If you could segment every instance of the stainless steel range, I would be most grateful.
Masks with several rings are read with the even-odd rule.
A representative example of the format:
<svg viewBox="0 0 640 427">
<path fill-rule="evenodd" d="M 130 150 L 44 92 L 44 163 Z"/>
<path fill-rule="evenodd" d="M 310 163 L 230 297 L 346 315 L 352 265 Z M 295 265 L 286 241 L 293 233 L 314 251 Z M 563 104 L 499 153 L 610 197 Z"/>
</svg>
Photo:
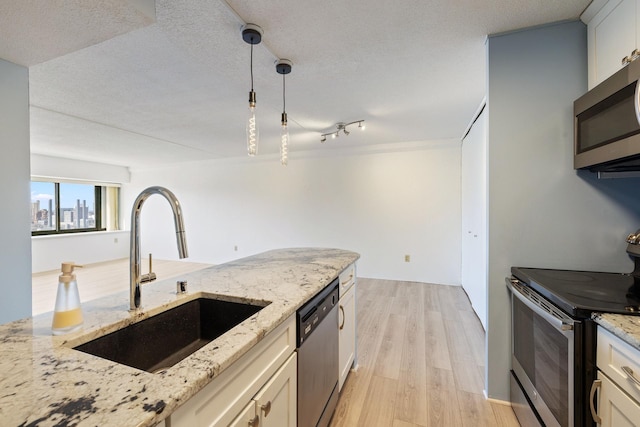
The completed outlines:
<svg viewBox="0 0 640 427">
<path fill-rule="evenodd" d="M 590 319 L 593 312 L 636 314 L 640 313 L 640 230 L 629 236 L 627 251 L 636 263 L 634 271 L 628 274 L 512 267 L 512 276 L 507 279 L 507 287 L 511 290 L 512 322 L 512 354 L 511 399 L 514 410 L 522 426 L 595 426 L 589 407 L 589 393 L 596 374 L 596 324 Z"/>
</svg>

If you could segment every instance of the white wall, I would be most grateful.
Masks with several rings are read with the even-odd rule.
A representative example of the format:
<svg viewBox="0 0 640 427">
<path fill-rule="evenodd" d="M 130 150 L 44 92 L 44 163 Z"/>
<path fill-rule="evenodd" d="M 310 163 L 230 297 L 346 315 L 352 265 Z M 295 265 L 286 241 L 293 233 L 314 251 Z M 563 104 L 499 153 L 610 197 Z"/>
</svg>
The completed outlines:
<svg viewBox="0 0 640 427">
<path fill-rule="evenodd" d="M 31 154 L 30 159 L 32 177 L 42 178 L 75 180 L 106 184 L 111 183 L 117 184 L 128 183 L 130 180 L 130 174 L 128 168 L 120 166 L 84 161 L 35 154 Z"/>
<path fill-rule="evenodd" d="M 106 231 L 102 232 L 93 232 L 62 235 L 49 235 L 32 237 L 32 272 L 34 273 L 60 269 L 62 262 L 71 261 L 81 265 L 125 258 L 129 257 L 129 231 Z"/>
<path fill-rule="evenodd" d="M 31 313 L 31 268 L 29 174 L 29 104 L 28 69 L 0 59 L 0 142 L 2 153 L 0 157 L 0 196 L 3 208 L 0 217 L 0 234 L 1 238 L 0 253 L 0 270 L 3 276 L 0 303 L 0 324 L 21 318 L 29 317 Z"/>
<path fill-rule="evenodd" d="M 631 272 L 633 265 L 625 252 L 627 234 L 640 226 L 640 179 L 598 180 L 589 172 L 576 173 L 572 167 L 573 101 L 587 90 L 586 29 L 581 22 L 572 22 L 492 37 L 488 41 L 488 120 L 489 280 L 487 346 L 487 394 L 492 398 L 508 400 L 510 357 L 510 316 L 509 301 L 504 278 L 510 274 L 510 266 L 520 266 L 607 271 Z"/>
<path fill-rule="evenodd" d="M 132 171 L 131 185 L 122 187 L 123 211 L 121 215 L 129 228 L 131 206 L 138 193 L 147 186 L 158 185 L 165 186 L 175 193 L 184 209 L 190 260 L 201 262 L 220 263 L 273 248 L 317 246 L 349 249 L 360 253 L 359 274 L 364 277 L 452 284 L 460 284 L 460 142 L 420 143 L 416 148 L 401 152 L 349 154 L 334 152 L 329 156 L 309 158 L 293 155 L 287 167 L 281 166 L 275 157 L 201 162 L 177 167 Z M 158 258 L 177 258 L 176 239 L 168 203 L 161 196 L 153 196 L 145 203 L 141 216 L 142 253 L 152 252 Z M 404 254 L 411 255 L 411 263 L 404 262 Z"/>
<path fill-rule="evenodd" d="M 36 236 L 31 238 L 32 256 L 32 273 L 59 269 L 62 262 L 73 261 L 79 264 L 84 264 L 100 262 L 129 257 L 129 231 L 115 231 L 113 232 L 95 232 L 60 235 Z M 128 168 L 119 166 L 33 154 L 30 157 L 32 177 L 68 180 L 85 181 L 97 184 L 120 184 L 129 183 L 130 175 Z"/>
</svg>

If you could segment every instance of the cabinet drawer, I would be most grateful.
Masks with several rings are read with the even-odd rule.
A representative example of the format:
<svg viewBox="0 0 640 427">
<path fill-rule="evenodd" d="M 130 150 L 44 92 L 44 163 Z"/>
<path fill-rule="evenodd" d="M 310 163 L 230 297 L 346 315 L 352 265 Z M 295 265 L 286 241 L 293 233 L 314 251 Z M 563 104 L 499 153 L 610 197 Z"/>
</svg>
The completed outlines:
<svg viewBox="0 0 640 427">
<path fill-rule="evenodd" d="M 295 350 L 296 340 L 295 314 L 269 334 L 204 388 L 171 415 L 171 427 L 228 426 L 238 414 L 242 413 L 250 401 L 268 380 L 276 372 Z"/>
<path fill-rule="evenodd" d="M 597 367 L 622 389 L 638 402 L 640 402 L 640 387 L 633 379 L 640 381 L 640 351 L 634 348 L 616 336 L 601 327 L 598 327 L 597 344 Z"/>
<path fill-rule="evenodd" d="M 356 280 L 356 268 L 354 263 L 345 269 L 339 276 L 339 287 L 340 285 L 339 295 L 342 296 L 346 292 L 352 287 Z"/>
</svg>

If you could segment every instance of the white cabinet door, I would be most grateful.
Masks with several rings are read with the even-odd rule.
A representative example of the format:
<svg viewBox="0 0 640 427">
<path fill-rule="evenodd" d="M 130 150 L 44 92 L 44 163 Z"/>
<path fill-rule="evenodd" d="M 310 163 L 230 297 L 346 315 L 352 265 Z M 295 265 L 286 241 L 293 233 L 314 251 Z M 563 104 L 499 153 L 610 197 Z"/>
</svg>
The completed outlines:
<svg viewBox="0 0 640 427">
<path fill-rule="evenodd" d="M 632 51 L 638 47 L 638 0 L 609 0 L 588 24 L 588 48 L 589 90 L 622 68 L 622 59 L 630 55 Z"/>
<path fill-rule="evenodd" d="M 346 379 L 354 362 L 355 357 L 356 337 L 356 313 L 355 298 L 356 286 L 355 284 L 339 299 L 339 390 L 341 390 Z"/>
<path fill-rule="evenodd" d="M 295 351 L 287 361 L 265 385 L 254 398 L 256 405 L 256 409 L 259 413 L 260 427 L 296 427 L 297 417 L 297 354 Z"/>
<path fill-rule="evenodd" d="M 295 354 L 296 338 L 296 330 L 295 315 L 292 316 L 270 333 L 260 342 L 224 371 L 204 388 L 174 412 L 170 415 L 170 427 L 225 427 L 230 425 L 246 410 L 247 406 L 270 380 L 289 359 L 290 354 Z"/>
<path fill-rule="evenodd" d="M 256 413 L 256 406 L 255 401 L 252 400 L 242 411 L 229 425 L 229 427 L 259 427 L 259 418 Z"/>
<path fill-rule="evenodd" d="M 601 419 L 600 427 L 637 427 L 640 422 L 640 406 L 636 401 L 632 399 L 612 382 L 602 372 L 598 372 L 598 377 L 602 382 L 599 394 L 598 403 L 598 414 Z"/>
</svg>

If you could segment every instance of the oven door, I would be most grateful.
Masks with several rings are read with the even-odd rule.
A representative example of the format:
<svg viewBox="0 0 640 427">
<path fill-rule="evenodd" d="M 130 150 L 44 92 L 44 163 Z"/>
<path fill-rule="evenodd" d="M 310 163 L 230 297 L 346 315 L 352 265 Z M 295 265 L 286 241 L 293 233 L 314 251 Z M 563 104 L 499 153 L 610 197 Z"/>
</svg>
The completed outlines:
<svg viewBox="0 0 640 427">
<path fill-rule="evenodd" d="M 550 303 L 541 296 L 515 279 L 507 279 L 507 285 L 511 291 L 512 309 L 512 368 L 528 400 L 541 420 L 547 426 L 573 427 L 575 422 L 574 375 L 574 364 L 575 350 L 574 329 L 580 322 L 573 319 Z"/>
</svg>

